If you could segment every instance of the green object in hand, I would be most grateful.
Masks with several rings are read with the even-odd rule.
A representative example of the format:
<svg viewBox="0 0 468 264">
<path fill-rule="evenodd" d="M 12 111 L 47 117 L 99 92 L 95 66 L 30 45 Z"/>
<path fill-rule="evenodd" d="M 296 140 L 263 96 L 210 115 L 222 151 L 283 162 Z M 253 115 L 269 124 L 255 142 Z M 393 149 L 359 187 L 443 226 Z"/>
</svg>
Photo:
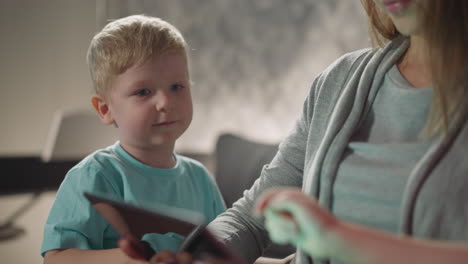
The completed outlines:
<svg viewBox="0 0 468 264">
<path fill-rule="evenodd" d="M 272 205 L 266 209 L 264 213 L 265 219 L 265 225 L 273 242 L 280 244 L 285 244 L 289 243 L 301 249 L 310 255 L 320 258 L 325 258 L 329 257 L 329 245 L 330 239 L 326 239 L 325 232 L 308 214 L 306 214 L 302 208 L 293 202 L 280 202 Z M 291 214 L 291 217 L 286 216 L 285 213 Z"/>
<path fill-rule="evenodd" d="M 292 219 L 287 219 L 283 216 L 280 216 L 278 213 L 271 209 L 267 209 L 264 214 L 265 218 L 265 224 L 270 236 L 271 240 L 278 244 L 286 244 L 291 243 L 296 239 L 294 238 L 299 235 L 297 234 L 298 230 L 296 225 Z"/>
</svg>

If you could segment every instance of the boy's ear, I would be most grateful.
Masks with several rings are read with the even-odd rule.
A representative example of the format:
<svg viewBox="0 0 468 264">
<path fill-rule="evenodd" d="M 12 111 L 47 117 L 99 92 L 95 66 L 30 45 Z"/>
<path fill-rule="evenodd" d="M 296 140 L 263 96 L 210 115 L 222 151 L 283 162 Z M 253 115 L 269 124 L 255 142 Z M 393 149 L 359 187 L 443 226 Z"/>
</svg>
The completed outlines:
<svg viewBox="0 0 468 264">
<path fill-rule="evenodd" d="M 96 94 L 91 98 L 91 102 L 99 117 L 101 121 L 105 124 L 113 124 L 114 120 L 108 104 L 104 97 L 100 94 Z"/>
</svg>

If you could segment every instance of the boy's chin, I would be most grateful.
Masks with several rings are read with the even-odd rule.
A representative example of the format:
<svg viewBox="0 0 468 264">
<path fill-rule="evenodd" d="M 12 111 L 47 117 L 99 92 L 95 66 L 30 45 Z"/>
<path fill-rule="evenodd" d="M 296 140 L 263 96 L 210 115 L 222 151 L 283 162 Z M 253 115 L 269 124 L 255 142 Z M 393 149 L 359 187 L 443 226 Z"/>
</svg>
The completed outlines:
<svg viewBox="0 0 468 264">
<path fill-rule="evenodd" d="M 151 139 L 150 144 L 155 147 L 174 147 L 176 140 L 180 137 L 172 135 L 168 135 L 166 136 L 159 136 Z"/>
</svg>

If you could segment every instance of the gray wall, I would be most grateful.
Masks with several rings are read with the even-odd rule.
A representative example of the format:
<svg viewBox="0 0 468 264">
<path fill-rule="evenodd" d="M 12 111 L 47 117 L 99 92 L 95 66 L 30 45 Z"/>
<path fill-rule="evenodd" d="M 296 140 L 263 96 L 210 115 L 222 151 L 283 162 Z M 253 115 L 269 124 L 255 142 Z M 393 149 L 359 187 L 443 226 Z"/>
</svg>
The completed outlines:
<svg viewBox="0 0 468 264">
<path fill-rule="evenodd" d="M 144 13 L 162 17 L 181 29 L 191 47 L 193 90 L 195 114 L 192 126 L 180 140 L 176 148 L 181 151 L 211 152 L 216 136 L 223 131 L 231 131 L 263 142 L 278 142 L 292 127 L 313 77 L 343 53 L 368 46 L 366 22 L 359 1 L 317 0 L 173 0 L 169 1 L 139 0 L 128 1 L 118 0 L 3 0 L 0 4 L 0 27 L 2 39 L 0 43 L 0 77 L 2 81 L 0 93 L 0 155 L 37 155 L 41 152 L 54 111 L 59 108 L 91 109 L 89 102 L 91 88 L 85 61 L 85 55 L 88 44 L 96 29 L 104 25 L 107 20 L 136 13 Z"/>
<path fill-rule="evenodd" d="M 90 86 L 84 55 L 89 42 L 94 33 L 96 26 L 96 2 L 92 0 L 1 0 L 0 5 L 0 112 L 0 155 L 38 155 L 46 138 L 53 112 L 59 107 L 78 108 L 89 108 Z"/>
</svg>

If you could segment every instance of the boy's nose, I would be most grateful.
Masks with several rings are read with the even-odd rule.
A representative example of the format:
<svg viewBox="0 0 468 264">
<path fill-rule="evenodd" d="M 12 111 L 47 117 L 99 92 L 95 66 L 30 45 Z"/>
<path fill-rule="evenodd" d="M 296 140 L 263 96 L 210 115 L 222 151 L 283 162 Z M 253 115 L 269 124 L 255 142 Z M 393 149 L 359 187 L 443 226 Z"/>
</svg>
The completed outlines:
<svg viewBox="0 0 468 264">
<path fill-rule="evenodd" d="M 161 91 L 156 97 L 156 99 L 155 106 L 157 111 L 161 111 L 166 112 L 171 111 L 173 107 L 172 104 L 172 99 L 170 94 Z"/>
</svg>

